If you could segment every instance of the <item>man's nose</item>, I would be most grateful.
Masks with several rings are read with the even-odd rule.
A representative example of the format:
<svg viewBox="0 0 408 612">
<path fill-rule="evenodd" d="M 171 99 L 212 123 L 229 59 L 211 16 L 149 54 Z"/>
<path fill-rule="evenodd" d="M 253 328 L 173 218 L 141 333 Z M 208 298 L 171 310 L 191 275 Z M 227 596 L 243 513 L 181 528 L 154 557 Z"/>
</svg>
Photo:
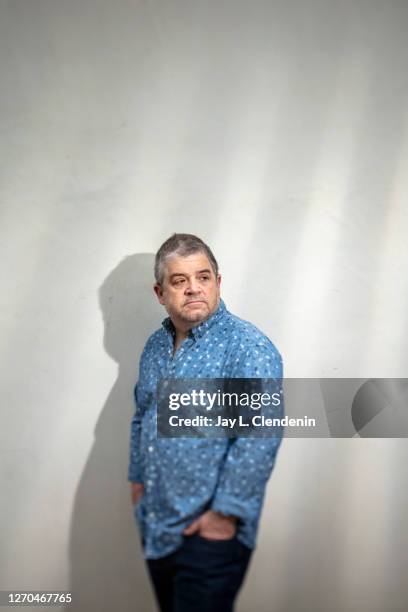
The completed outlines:
<svg viewBox="0 0 408 612">
<path fill-rule="evenodd" d="M 190 279 L 187 284 L 186 290 L 189 294 L 193 294 L 198 293 L 201 289 L 200 285 L 197 280 L 193 279 Z"/>
</svg>

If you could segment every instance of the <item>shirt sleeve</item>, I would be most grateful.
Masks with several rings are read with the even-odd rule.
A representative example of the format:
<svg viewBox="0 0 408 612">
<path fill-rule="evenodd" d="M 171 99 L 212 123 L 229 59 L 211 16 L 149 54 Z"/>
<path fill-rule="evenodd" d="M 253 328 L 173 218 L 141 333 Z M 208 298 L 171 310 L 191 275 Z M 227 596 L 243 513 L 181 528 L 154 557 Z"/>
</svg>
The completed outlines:
<svg viewBox="0 0 408 612">
<path fill-rule="evenodd" d="M 132 482 L 143 483 L 141 465 L 140 448 L 141 426 L 141 422 L 142 418 L 140 404 L 138 400 L 138 382 L 134 388 L 135 410 L 131 423 L 130 440 L 130 458 L 128 470 L 128 480 Z"/>
<path fill-rule="evenodd" d="M 225 515 L 232 515 L 244 520 L 255 520 L 260 511 L 267 481 L 273 469 L 278 449 L 282 440 L 282 435 L 275 437 L 243 438 L 243 437 L 231 438 L 225 460 L 221 468 L 218 484 L 210 508 Z M 253 346 L 238 356 L 231 378 L 250 378 L 277 379 L 280 388 L 283 374 L 282 358 L 271 342 L 269 346 L 263 344 Z M 283 394 L 281 400 L 279 408 L 279 417 L 283 416 Z"/>
</svg>

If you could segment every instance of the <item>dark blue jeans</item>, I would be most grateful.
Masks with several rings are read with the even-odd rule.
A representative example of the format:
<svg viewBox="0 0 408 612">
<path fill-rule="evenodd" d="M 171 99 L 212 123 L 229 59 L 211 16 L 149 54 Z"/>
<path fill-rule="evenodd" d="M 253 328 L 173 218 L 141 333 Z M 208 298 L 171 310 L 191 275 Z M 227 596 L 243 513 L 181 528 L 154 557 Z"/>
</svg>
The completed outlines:
<svg viewBox="0 0 408 612">
<path fill-rule="evenodd" d="M 243 581 L 251 556 L 252 550 L 244 545 L 235 537 L 228 540 L 220 540 L 212 541 L 195 534 L 191 536 L 184 536 L 183 546 L 169 555 L 161 558 L 147 561 L 150 575 L 161 612 L 233 612 L 233 606 L 235 598 Z"/>
</svg>

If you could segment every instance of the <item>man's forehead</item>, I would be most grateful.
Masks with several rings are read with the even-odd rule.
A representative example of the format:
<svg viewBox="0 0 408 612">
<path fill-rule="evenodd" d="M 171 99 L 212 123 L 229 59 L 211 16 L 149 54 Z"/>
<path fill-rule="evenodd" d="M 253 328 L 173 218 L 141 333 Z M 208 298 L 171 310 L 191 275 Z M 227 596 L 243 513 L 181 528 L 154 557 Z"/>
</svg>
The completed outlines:
<svg viewBox="0 0 408 612">
<path fill-rule="evenodd" d="M 197 252 L 186 256 L 182 256 L 175 254 L 168 256 L 165 261 L 165 270 L 168 275 L 178 273 L 182 274 L 195 272 L 204 269 L 212 270 L 210 262 L 205 254 L 201 252 Z"/>
</svg>

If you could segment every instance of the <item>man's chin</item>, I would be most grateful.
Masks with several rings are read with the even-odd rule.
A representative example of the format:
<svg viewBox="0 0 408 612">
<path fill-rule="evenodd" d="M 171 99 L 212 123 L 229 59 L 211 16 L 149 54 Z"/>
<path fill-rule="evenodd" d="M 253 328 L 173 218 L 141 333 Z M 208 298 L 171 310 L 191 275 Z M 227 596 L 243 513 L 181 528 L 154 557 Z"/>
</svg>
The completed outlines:
<svg viewBox="0 0 408 612">
<path fill-rule="evenodd" d="M 184 319 L 190 322 L 199 322 L 207 318 L 209 313 L 208 305 L 204 304 L 198 304 L 197 302 L 197 306 L 192 307 L 188 307 L 184 309 L 183 316 Z"/>
<path fill-rule="evenodd" d="M 203 321 L 208 317 L 207 313 L 202 313 L 199 312 L 195 313 L 191 313 L 191 314 L 184 317 L 186 321 L 188 321 L 194 323 L 199 323 Z"/>
</svg>

